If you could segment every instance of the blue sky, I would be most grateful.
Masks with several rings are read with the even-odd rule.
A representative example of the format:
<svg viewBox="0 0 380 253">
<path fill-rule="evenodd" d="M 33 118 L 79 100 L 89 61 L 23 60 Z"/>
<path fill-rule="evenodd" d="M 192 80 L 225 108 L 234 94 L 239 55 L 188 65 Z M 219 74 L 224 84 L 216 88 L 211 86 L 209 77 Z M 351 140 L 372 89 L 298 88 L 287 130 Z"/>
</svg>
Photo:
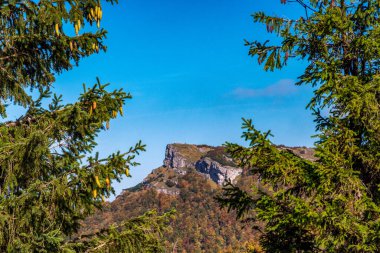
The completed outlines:
<svg viewBox="0 0 380 253">
<path fill-rule="evenodd" d="M 292 60 L 286 68 L 273 72 L 264 72 L 255 59 L 248 56 L 248 48 L 244 46 L 244 39 L 253 40 L 265 40 L 270 37 L 265 31 L 265 27 L 252 22 L 251 14 L 256 11 L 264 11 L 282 16 L 292 16 L 303 10 L 296 6 L 281 5 L 279 0 L 274 1 L 244 0 L 239 1 L 225 0 L 122 0 L 118 6 L 105 5 L 102 25 L 109 31 L 107 42 L 108 52 L 86 58 L 73 70 L 58 76 L 54 91 L 63 94 L 66 102 L 74 102 L 82 90 L 82 83 L 93 84 L 98 75 L 103 82 L 111 82 L 111 88 L 122 88 L 132 93 L 133 99 L 127 102 L 125 109 L 126 116 L 112 121 L 110 130 L 101 134 L 98 139 L 99 145 L 97 149 L 105 156 L 114 151 L 126 149 L 141 139 L 147 146 L 147 151 L 136 159 L 142 164 L 132 170 L 132 177 L 115 185 L 118 193 L 123 189 L 139 183 L 153 169 L 162 164 L 166 144 L 175 142 L 201 144 L 220 145 L 227 141 L 242 143 L 241 138 L 241 117 L 252 118 L 257 128 L 264 130 L 271 129 L 274 135 L 273 141 L 278 144 L 284 144 L 292 146 L 312 146 L 313 122 L 310 112 L 304 109 L 312 93 L 310 88 L 293 86 L 294 82 L 301 73 L 305 63 Z"/>
</svg>

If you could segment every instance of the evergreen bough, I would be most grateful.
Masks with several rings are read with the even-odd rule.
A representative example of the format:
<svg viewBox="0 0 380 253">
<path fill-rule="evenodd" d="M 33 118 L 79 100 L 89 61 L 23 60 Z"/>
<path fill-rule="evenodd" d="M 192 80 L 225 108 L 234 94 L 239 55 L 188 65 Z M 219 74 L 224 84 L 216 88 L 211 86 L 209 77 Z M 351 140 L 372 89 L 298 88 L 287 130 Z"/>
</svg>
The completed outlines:
<svg viewBox="0 0 380 253">
<path fill-rule="evenodd" d="M 103 157 L 99 153 L 93 154 L 96 143 L 95 139 L 100 132 L 109 128 L 111 119 L 123 114 L 124 101 L 131 98 L 130 94 L 121 90 L 107 91 L 107 84 L 102 84 L 99 80 L 89 88 L 84 85 L 84 89 L 77 102 L 70 104 L 62 104 L 62 97 L 51 92 L 56 74 L 69 70 L 83 58 L 106 49 L 103 43 L 106 32 L 100 25 L 102 17 L 102 2 L 92 0 L 57 1 L 45 0 L 37 1 L 21 0 L 9 0 L 0 2 L 0 114 L 5 119 L 0 125 L 0 252 L 158 252 L 162 251 L 159 237 L 170 217 L 171 213 L 160 216 L 153 212 L 81 238 L 76 234 L 82 221 L 97 209 L 101 208 L 103 200 L 114 193 L 112 181 L 120 181 L 123 174 L 129 175 L 129 167 L 137 164 L 134 160 L 136 154 L 144 150 L 145 146 L 140 142 L 125 152 L 119 152 Z M 6 106 L 22 106 L 28 110 L 15 121 L 6 121 Z M 98 29 L 90 28 L 96 24 Z M 112 5 L 116 1 L 108 0 Z"/>
<path fill-rule="evenodd" d="M 255 222 L 255 227 L 261 231 L 260 243 L 265 252 L 380 252 L 380 74 L 380 1 L 370 0 L 352 1 L 342 0 L 300 0 L 292 1 L 280 0 L 284 4 L 299 4 L 305 9 L 304 15 L 296 19 L 268 15 L 262 12 L 255 13 L 253 17 L 254 21 L 265 25 L 268 32 L 276 34 L 280 40 L 279 44 L 270 45 L 269 40 L 264 43 L 256 41 L 246 43 L 250 47 L 249 54 L 258 58 L 259 64 L 263 64 L 265 70 L 271 71 L 285 67 L 289 58 L 295 58 L 307 63 L 304 73 L 299 77 L 297 85 L 311 85 L 314 89 L 314 95 L 307 107 L 314 113 L 316 126 L 315 161 L 303 159 L 290 150 L 277 148 L 268 138 L 272 133 L 257 130 L 253 125 L 251 120 L 244 120 L 243 125 L 244 130 L 243 137 L 248 143 L 247 148 L 227 142 L 227 148 L 235 160 L 258 177 L 257 185 L 252 186 L 252 191 L 245 191 L 230 183 L 225 185 L 224 194 L 219 197 L 221 204 L 231 210 L 236 210 L 239 217 Z"/>
</svg>

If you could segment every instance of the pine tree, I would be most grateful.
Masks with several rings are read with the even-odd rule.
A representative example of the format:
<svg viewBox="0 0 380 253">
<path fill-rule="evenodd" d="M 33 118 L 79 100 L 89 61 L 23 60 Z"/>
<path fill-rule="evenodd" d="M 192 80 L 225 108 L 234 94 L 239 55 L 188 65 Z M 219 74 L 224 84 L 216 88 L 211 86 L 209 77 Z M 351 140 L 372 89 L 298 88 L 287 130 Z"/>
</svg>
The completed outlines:
<svg viewBox="0 0 380 253">
<path fill-rule="evenodd" d="M 159 239 L 162 229 L 171 214 L 160 216 L 153 212 L 85 237 L 76 236 L 81 221 L 95 210 L 102 207 L 103 200 L 115 192 L 111 181 L 120 181 L 123 174 L 129 175 L 129 167 L 137 164 L 133 159 L 146 147 L 140 142 L 125 152 L 119 152 L 106 156 L 93 153 L 98 133 L 108 129 L 111 120 L 123 113 L 123 107 L 126 99 L 130 99 L 131 95 L 121 90 L 107 91 L 107 84 L 102 84 L 99 80 L 92 86 L 88 88 L 84 85 L 84 89 L 77 102 L 70 104 L 63 104 L 61 96 L 52 93 L 51 89 L 57 74 L 70 69 L 84 57 L 107 50 L 103 43 L 106 33 L 100 26 L 102 15 L 102 2 L 92 0 L 54 1 L 47 0 L 34 1 L 9 1 L 0 2 L 0 113 L 4 119 L 0 127 L 0 252 L 157 252 L 162 251 Z M 26 113 L 14 121 L 6 121 L 6 106 L 21 106 L 27 109 Z M 88 29 L 96 24 L 98 29 Z"/>
<path fill-rule="evenodd" d="M 258 176 L 258 183 L 252 187 L 252 191 L 244 191 L 230 183 L 225 186 L 224 193 L 219 199 L 223 206 L 237 211 L 239 217 L 255 222 L 255 228 L 262 230 L 261 245 L 266 252 L 380 252 L 380 193 L 379 189 L 380 183 L 380 43 L 380 2 L 372 0 L 353 1 L 341 0 L 336 1 L 330 0 L 291 1 L 281 0 L 281 4 L 299 4 L 305 9 L 304 14 L 297 20 L 267 15 L 261 11 L 253 15 L 254 21 L 265 25 L 268 32 L 278 36 L 280 43 L 272 45 L 268 42 L 248 42 L 250 56 L 256 56 L 265 69 L 270 71 L 284 67 L 290 57 L 302 60 L 307 64 L 303 74 L 298 78 L 298 85 L 312 85 L 315 94 L 307 106 L 314 113 L 316 126 L 315 161 L 305 160 L 289 150 L 278 148 L 268 138 L 272 132 L 263 132 L 256 129 L 250 120 L 243 120 L 243 137 L 248 143 L 247 147 L 226 143 L 228 150 L 239 164 Z"/>
</svg>

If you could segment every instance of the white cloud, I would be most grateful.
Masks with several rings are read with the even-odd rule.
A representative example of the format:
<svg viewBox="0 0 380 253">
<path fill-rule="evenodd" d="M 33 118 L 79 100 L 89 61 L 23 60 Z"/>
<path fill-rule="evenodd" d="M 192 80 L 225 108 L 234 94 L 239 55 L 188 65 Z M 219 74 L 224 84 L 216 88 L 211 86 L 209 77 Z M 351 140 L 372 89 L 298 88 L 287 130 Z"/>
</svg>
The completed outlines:
<svg viewBox="0 0 380 253">
<path fill-rule="evenodd" d="M 295 85 L 294 84 L 294 80 L 290 79 L 281 79 L 281 80 L 275 83 L 264 88 L 257 89 L 251 88 L 242 88 L 240 87 L 233 90 L 232 95 L 238 98 L 262 97 L 269 96 L 285 96 L 293 93 L 297 91 L 297 89 Z"/>
</svg>

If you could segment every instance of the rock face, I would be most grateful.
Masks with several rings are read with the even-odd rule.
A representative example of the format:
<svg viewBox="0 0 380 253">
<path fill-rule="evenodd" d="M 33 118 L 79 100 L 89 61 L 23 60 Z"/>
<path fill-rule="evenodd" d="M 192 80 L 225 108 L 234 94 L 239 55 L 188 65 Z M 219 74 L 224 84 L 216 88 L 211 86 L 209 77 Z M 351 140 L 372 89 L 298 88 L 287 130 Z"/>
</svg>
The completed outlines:
<svg viewBox="0 0 380 253">
<path fill-rule="evenodd" d="M 223 147 L 213 147 L 206 145 L 175 144 L 170 144 L 166 146 L 165 158 L 163 162 L 165 168 L 171 169 L 178 174 L 185 175 L 188 171 L 184 169 L 190 168 L 194 169 L 206 177 L 210 179 L 219 185 L 221 185 L 227 180 L 235 181 L 238 176 L 242 174 L 242 169 L 235 165 L 230 157 L 228 157 Z M 314 152 L 314 148 L 298 147 L 288 147 L 281 145 L 276 147 L 279 149 L 290 152 L 298 156 L 315 162 Z"/>
<path fill-rule="evenodd" d="M 206 157 L 198 161 L 195 165 L 196 170 L 199 172 L 204 174 L 209 178 L 218 184 L 221 185 L 227 180 L 231 180 L 233 182 L 235 181 L 236 177 L 240 175 L 242 173 L 242 169 L 240 168 L 233 167 L 229 166 L 223 166 L 217 162 L 212 160 L 211 159 Z"/>
<path fill-rule="evenodd" d="M 189 152 L 181 152 L 185 149 L 185 144 L 168 144 L 166 148 L 165 154 L 165 158 L 163 162 L 164 166 L 168 168 L 190 168 L 194 167 L 194 162 L 189 155 L 185 155 L 188 153 L 194 153 L 194 146 L 192 145 L 186 145 L 187 149 L 188 148 Z M 196 148 L 195 152 L 196 154 L 198 150 Z"/>
<path fill-rule="evenodd" d="M 164 163 L 165 167 L 175 170 L 178 174 L 186 174 L 185 168 L 191 168 L 195 169 L 200 173 L 221 186 L 227 179 L 233 181 L 242 173 L 242 169 L 233 166 L 232 160 L 226 156 L 223 147 L 212 147 L 204 145 L 171 144 L 168 144 L 166 148 Z"/>
</svg>

